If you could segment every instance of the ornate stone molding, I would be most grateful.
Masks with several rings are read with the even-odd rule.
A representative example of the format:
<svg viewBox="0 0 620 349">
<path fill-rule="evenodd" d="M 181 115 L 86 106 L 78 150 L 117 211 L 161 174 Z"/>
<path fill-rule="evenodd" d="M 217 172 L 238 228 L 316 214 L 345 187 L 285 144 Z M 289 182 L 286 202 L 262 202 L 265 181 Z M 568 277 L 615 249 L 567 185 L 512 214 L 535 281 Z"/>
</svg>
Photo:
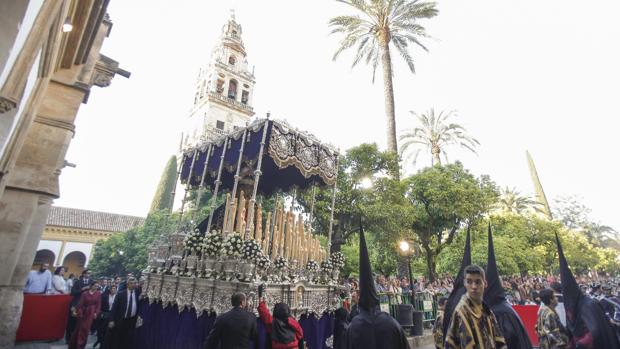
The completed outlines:
<svg viewBox="0 0 620 349">
<path fill-rule="evenodd" d="M 0 96 L 0 113 L 4 113 L 9 111 L 15 108 L 17 104 L 16 105 L 16 101 L 13 100 L 8 98 L 9 97 Z"/>
</svg>

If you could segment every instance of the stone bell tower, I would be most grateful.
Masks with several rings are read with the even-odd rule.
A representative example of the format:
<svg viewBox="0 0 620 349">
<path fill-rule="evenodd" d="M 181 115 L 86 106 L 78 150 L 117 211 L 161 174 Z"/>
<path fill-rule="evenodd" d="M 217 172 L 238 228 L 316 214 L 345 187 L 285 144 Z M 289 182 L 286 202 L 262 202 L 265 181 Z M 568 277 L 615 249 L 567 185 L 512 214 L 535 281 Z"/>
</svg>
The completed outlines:
<svg viewBox="0 0 620 349">
<path fill-rule="evenodd" d="M 207 67 L 200 70 L 197 81 L 194 103 L 189 116 L 189 124 L 182 139 L 182 148 L 196 144 L 202 138 L 211 139 L 215 136 L 227 133 L 245 125 L 254 114 L 252 106 L 253 89 L 255 82 L 254 72 L 248 69 L 247 54 L 242 39 L 242 26 L 236 22 L 234 13 L 231 9 L 231 16 L 222 29 L 220 40 L 213 50 L 210 61 Z"/>
</svg>

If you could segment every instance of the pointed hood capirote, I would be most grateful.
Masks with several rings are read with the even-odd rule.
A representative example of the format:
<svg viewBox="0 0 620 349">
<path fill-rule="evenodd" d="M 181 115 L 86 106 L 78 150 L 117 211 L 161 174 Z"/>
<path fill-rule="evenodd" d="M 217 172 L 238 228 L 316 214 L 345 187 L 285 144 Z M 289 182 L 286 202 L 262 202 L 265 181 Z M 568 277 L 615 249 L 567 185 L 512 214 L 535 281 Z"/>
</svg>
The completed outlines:
<svg viewBox="0 0 620 349">
<path fill-rule="evenodd" d="M 486 274 L 486 280 L 488 285 L 484 293 L 484 302 L 491 308 L 502 331 L 508 349 L 531 349 L 532 345 L 523 323 L 518 315 L 506 300 L 504 291 L 497 267 L 491 225 L 489 221 L 488 230 L 488 256 Z"/>
<path fill-rule="evenodd" d="M 464 287 L 464 269 L 468 266 L 472 264 L 471 259 L 471 249 L 470 226 L 468 225 L 466 234 L 466 238 L 463 258 L 461 264 L 460 268 L 453 285 L 453 289 L 449 296 L 445 305 L 443 325 L 443 329 L 444 337 L 447 332 L 451 319 L 452 314 L 458 303 L 466 291 Z"/>
<path fill-rule="evenodd" d="M 486 280 L 488 285 L 484 292 L 484 301 L 491 307 L 496 304 L 506 301 L 505 294 L 498 271 L 494 249 L 493 239 L 490 221 L 488 227 L 488 256 L 486 272 Z"/>
<path fill-rule="evenodd" d="M 366 242 L 365 236 L 362 224 L 360 221 L 359 244 L 360 253 L 359 266 L 360 267 L 359 274 L 359 307 L 370 312 L 379 305 L 379 300 L 375 286 L 368 252 Z"/>
<path fill-rule="evenodd" d="M 598 302 L 584 295 L 581 291 L 567 263 L 558 235 L 556 234 L 556 240 L 558 251 L 560 266 L 560 273 L 563 297 L 567 320 L 567 327 L 571 332 L 575 342 L 585 348 L 620 348 L 620 344 L 607 318 Z"/>
</svg>

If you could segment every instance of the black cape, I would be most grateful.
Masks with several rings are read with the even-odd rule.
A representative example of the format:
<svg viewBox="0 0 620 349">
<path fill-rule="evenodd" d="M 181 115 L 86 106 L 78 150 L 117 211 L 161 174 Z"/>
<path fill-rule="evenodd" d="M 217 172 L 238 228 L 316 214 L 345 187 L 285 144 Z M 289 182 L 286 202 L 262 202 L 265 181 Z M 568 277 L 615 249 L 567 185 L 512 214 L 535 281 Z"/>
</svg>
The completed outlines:
<svg viewBox="0 0 620 349">
<path fill-rule="evenodd" d="M 532 349 L 532 344 L 521 320 L 510 304 L 507 302 L 497 267 L 490 223 L 488 229 L 488 258 L 486 274 L 486 278 L 488 286 L 484 294 L 484 300 L 491 309 L 495 316 L 501 329 L 507 345 L 508 349 Z"/>
<path fill-rule="evenodd" d="M 397 321 L 388 314 L 380 311 L 378 306 L 370 312 L 360 307 L 360 313 L 354 317 L 348 328 L 346 336 L 347 349 L 408 349 L 409 347 L 404 331 Z"/>
<path fill-rule="evenodd" d="M 597 301 L 585 296 L 580 290 L 564 256 L 562 247 L 559 238 L 556 233 L 556 240 L 560 263 L 560 272 L 564 302 L 567 321 L 567 326 L 573 337 L 573 341 L 583 343 L 587 347 L 595 349 L 612 348 L 620 348 L 620 344 L 601 306 Z"/>
<path fill-rule="evenodd" d="M 360 267 L 359 278 L 360 291 L 359 308 L 359 314 L 352 319 L 346 334 L 346 348 L 353 349 L 381 349 L 385 348 L 396 349 L 410 349 L 402 328 L 398 322 L 388 314 L 380 311 L 379 300 L 372 275 L 372 271 L 364 234 L 363 228 L 360 223 L 360 256 L 359 263 Z"/>
<path fill-rule="evenodd" d="M 458 273 L 453 285 L 453 289 L 450 294 L 446 302 L 444 311 L 443 328 L 443 336 L 445 337 L 449 327 L 454 310 L 462 297 L 466 292 L 464 285 L 464 269 L 468 266 L 472 264 L 471 259 L 471 250 L 470 227 L 468 225 L 463 259 Z"/>
</svg>

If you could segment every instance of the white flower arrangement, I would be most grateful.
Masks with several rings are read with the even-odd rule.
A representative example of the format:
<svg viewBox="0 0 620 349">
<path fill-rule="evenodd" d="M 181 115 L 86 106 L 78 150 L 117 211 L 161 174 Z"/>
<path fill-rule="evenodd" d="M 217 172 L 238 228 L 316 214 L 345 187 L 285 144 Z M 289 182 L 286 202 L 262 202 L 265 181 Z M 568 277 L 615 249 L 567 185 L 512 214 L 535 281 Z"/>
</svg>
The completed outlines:
<svg viewBox="0 0 620 349">
<path fill-rule="evenodd" d="M 214 230 L 203 239 L 202 246 L 202 251 L 206 256 L 213 257 L 217 256 L 222 246 L 223 240 L 222 236 L 219 232 Z"/>
<path fill-rule="evenodd" d="M 321 263 L 321 271 L 326 272 L 330 272 L 332 271 L 334 267 L 331 261 L 329 260 L 328 260 Z"/>
<path fill-rule="evenodd" d="M 287 267 L 288 263 L 288 262 L 284 257 L 280 256 L 278 256 L 274 262 L 274 266 L 278 269 L 283 269 Z"/>
<path fill-rule="evenodd" d="M 342 252 L 336 252 L 332 254 L 331 253 L 330 260 L 334 268 L 338 269 L 342 269 L 344 267 L 346 258 L 345 257 Z"/>
<path fill-rule="evenodd" d="M 256 261 L 258 256 L 261 251 L 261 247 L 257 241 L 253 239 L 250 239 L 243 241 L 242 252 L 242 257 L 244 260 L 251 261 Z"/>
<path fill-rule="evenodd" d="M 236 256 L 236 257 L 240 256 L 242 251 L 243 241 L 239 233 L 234 233 L 227 236 L 224 240 L 221 247 L 221 254 L 225 256 L 232 257 Z"/>
<path fill-rule="evenodd" d="M 198 229 L 193 230 L 195 231 L 189 233 L 184 239 L 183 243 L 185 250 L 191 252 L 195 253 L 200 251 L 202 248 L 202 235 Z"/>
<path fill-rule="evenodd" d="M 262 253 L 261 253 L 257 256 L 256 260 L 256 264 L 258 268 L 262 270 L 266 270 L 270 265 L 271 263 L 269 259 L 269 257 Z"/>
<path fill-rule="evenodd" d="M 310 260 L 307 262 L 306 269 L 310 271 L 315 272 L 319 270 L 319 264 L 314 260 Z"/>
</svg>

